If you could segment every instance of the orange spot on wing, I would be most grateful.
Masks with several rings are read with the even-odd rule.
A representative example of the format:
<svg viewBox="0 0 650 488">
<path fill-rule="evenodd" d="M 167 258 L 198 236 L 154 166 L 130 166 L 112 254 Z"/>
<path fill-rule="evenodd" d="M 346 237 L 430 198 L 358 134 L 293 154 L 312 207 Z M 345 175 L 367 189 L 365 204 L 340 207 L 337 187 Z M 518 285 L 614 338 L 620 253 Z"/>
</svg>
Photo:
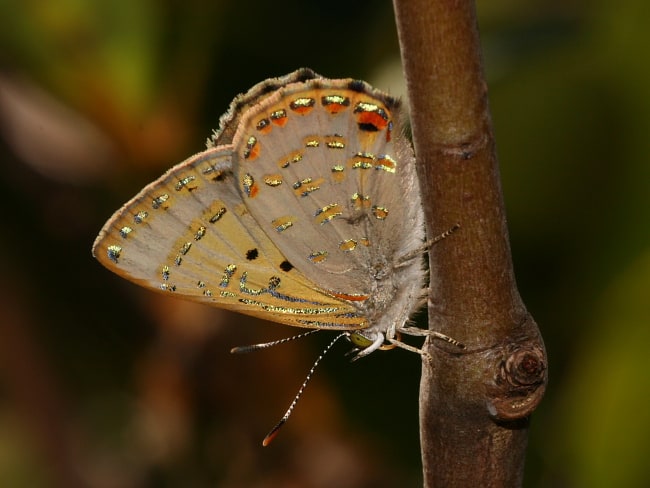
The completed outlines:
<svg viewBox="0 0 650 488">
<path fill-rule="evenodd" d="M 269 118 L 270 118 L 271 123 L 276 125 L 282 127 L 286 124 L 288 119 L 286 111 L 284 108 L 276 108 L 278 109 L 271 110 Z"/>
<path fill-rule="evenodd" d="M 260 152 L 260 146 L 259 144 L 255 144 L 250 150 L 248 154 L 247 159 L 252 160 L 256 159 L 259 156 Z"/>
<path fill-rule="evenodd" d="M 363 112 L 358 114 L 358 122 L 364 124 L 370 124 L 375 126 L 378 130 L 382 130 L 387 127 L 388 123 L 382 116 L 376 113 L 371 111 Z"/>
<path fill-rule="evenodd" d="M 325 110 L 334 115 L 349 107 L 341 103 L 332 103 L 325 106 L 324 105 Z"/>
<path fill-rule="evenodd" d="M 282 127 L 285 125 L 286 125 L 288 118 L 285 116 L 275 119 L 273 119 L 272 122 L 276 125 Z"/>
<path fill-rule="evenodd" d="M 350 301 L 362 301 L 366 300 L 370 297 L 366 295 L 353 295 L 342 293 L 333 293 L 334 297 Z"/>
<path fill-rule="evenodd" d="M 303 115 L 307 114 L 312 111 L 313 107 L 309 106 L 300 106 L 298 107 L 292 108 L 293 111 L 299 114 Z"/>
</svg>

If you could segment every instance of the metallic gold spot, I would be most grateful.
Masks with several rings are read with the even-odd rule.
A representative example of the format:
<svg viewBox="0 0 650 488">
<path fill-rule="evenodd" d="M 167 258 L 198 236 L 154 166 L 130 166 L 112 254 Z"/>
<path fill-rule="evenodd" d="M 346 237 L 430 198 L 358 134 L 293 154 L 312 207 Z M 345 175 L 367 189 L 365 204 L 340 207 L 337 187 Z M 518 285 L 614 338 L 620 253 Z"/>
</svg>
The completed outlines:
<svg viewBox="0 0 650 488">
<path fill-rule="evenodd" d="M 117 263 L 120 256 L 121 255 L 122 247 L 117 245 L 110 245 L 107 249 L 107 255 L 110 260 L 116 263 Z"/>
<path fill-rule="evenodd" d="M 361 194 L 355 192 L 352 196 L 351 200 L 355 208 L 355 209 L 368 208 L 370 205 L 370 197 L 367 195 L 359 195 Z"/>
<path fill-rule="evenodd" d="M 224 272 L 219 286 L 223 288 L 227 287 L 230 282 L 230 280 L 235 272 L 237 268 L 237 266 L 233 264 L 228 264 L 225 269 L 224 267 Z"/>
<path fill-rule="evenodd" d="M 350 160 L 350 164 L 352 169 L 370 169 L 374 166 L 375 158 L 373 154 L 367 153 L 358 153 Z"/>
<path fill-rule="evenodd" d="M 152 204 L 152 208 L 156 209 L 160 208 L 169 198 L 169 194 L 163 194 L 153 199 Z"/>
<path fill-rule="evenodd" d="M 254 179 L 250 173 L 246 173 L 242 178 L 242 183 L 243 189 L 247 196 L 253 198 L 257 195 L 259 189 L 255 183 Z"/>
<path fill-rule="evenodd" d="M 176 291 L 176 287 L 175 285 L 171 285 L 164 283 L 160 285 L 160 289 L 164 291 L 174 292 Z"/>
<path fill-rule="evenodd" d="M 181 253 L 179 254 L 186 255 L 190 249 L 192 245 L 192 243 L 191 242 L 187 242 L 186 243 L 185 242 L 179 251 Z"/>
<path fill-rule="evenodd" d="M 134 217 L 134 222 L 137 224 L 141 224 L 148 216 L 149 215 L 147 211 L 139 211 Z"/>
<path fill-rule="evenodd" d="M 239 302 L 249 305 L 254 305 L 259 307 L 263 310 L 267 312 L 279 313 L 293 315 L 303 315 L 332 314 L 337 313 L 340 309 L 336 307 L 306 308 L 298 308 L 277 306 L 256 300 L 252 300 L 247 298 L 240 298 Z"/>
<path fill-rule="evenodd" d="M 321 98 L 321 104 L 326 110 L 332 114 L 335 114 L 349 107 L 350 103 L 350 98 L 339 95 L 328 95 Z"/>
<path fill-rule="evenodd" d="M 210 223 L 215 223 L 222 218 L 222 216 L 226 213 L 227 209 L 225 207 L 221 207 L 209 220 Z"/>
<path fill-rule="evenodd" d="M 396 171 L 397 162 L 389 155 L 385 155 L 380 157 L 379 157 L 375 164 L 375 168 L 378 170 L 382 170 L 391 173 L 395 173 Z"/>
<path fill-rule="evenodd" d="M 388 209 L 384 207 L 378 206 L 373 206 L 371 210 L 373 214 L 377 219 L 382 220 L 386 218 L 388 214 Z"/>
<path fill-rule="evenodd" d="M 259 156 L 260 148 L 258 144 L 257 138 L 251 135 L 246 142 L 246 147 L 243 154 L 244 159 L 254 159 Z"/>
<path fill-rule="evenodd" d="M 282 232 L 294 225 L 293 224 L 293 217 L 288 216 L 284 216 L 273 220 L 272 224 L 275 228 L 277 232 Z"/>
<path fill-rule="evenodd" d="M 198 281 L 197 286 L 197 288 L 205 288 L 206 285 L 205 282 L 201 281 Z"/>
<path fill-rule="evenodd" d="M 372 163 L 361 161 L 355 161 L 352 166 L 353 169 L 368 169 L 372 168 Z"/>
<path fill-rule="evenodd" d="M 301 161 L 303 157 L 303 155 L 300 151 L 296 151 L 285 158 L 282 158 L 278 164 L 280 168 L 287 168 L 292 163 L 297 163 Z"/>
<path fill-rule="evenodd" d="M 299 189 L 301 186 L 312 182 L 312 178 L 306 178 L 304 179 L 294 183 L 292 186 L 293 189 Z"/>
<path fill-rule="evenodd" d="M 281 185 L 283 181 L 282 176 L 278 174 L 271 174 L 273 175 L 268 175 L 264 176 L 263 180 L 268 186 L 275 187 Z"/>
<path fill-rule="evenodd" d="M 327 223 L 338 217 L 342 215 L 339 204 L 333 203 L 318 209 L 314 214 L 315 219 L 316 223 L 323 224 Z"/>
<path fill-rule="evenodd" d="M 294 99 L 289 105 L 292 110 L 297 113 L 301 114 L 305 114 L 311 111 L 311 110 L 315 104 L 315 99 L 310 97 L 299 97 L 301 98 Z"/>
<path fill-rule="evenodd" d="M 340 250 L 345 252 L 349 252 L 353 250 L 357 247 L 357 241 L 353 239 L 349 239 L 342 241 L 339 245 Z"/>
<path fill-rule="evenodd" d="M 260 288 L 256 289 L 250 288 L 246 286 L 247 277 L 248 273 L 244 271 L 241 276 L 239 283 L 239 288 L 240 292 L 249 295 L 259 296 L 267 290 Z"/>
<path fill-rule="evenodd" d="M 224 169 L 215 165 L 210 165 L 202 170 L 202 174 L 206 175 L 211 175 L 211 179 L 214 181 L 222 181 L 225 177 L 225 173 L 226 173 Z"/>
<path fill-rule="evenodd" d="M 325 139 L 326 146 L 331 149 L 345 149 L 346 145 L 345 142 L 345 138 L 341 137 L 343 136 L 334 135 L 332 136 L 326 136 Z"/>
<path fill-rule="evenodd" d="M 178 181 L 175 186 L 175 190 L 178 191 L 182 190 L 185 187 L 190 183 L 196 179 L 196 177 L 192 175 L 190 175 Z M 188 187 L 188 190 L 192 191 L 195 187 Z"/>
<path fill-rule="evenodd" d="M 366 102 L 359 102 L 355 107 L 354 111 L 355 113 L 362 112 L 375 112 L 381 109 L 379 107 L 378 105 Z"/>
<path fill-rule="evenodd" d="M 287 115 L 285 110 L 284 109 L 281 109 L 274 111 L 270 114 L 270 118 L 272 122 L 279 126 L 283 126 L 286 124 L 287 120 Z"/>
<path fill-rule="evenodd" d="M 351 169 L 369 169 L 373 167 L 377 158 L 372 153 L 362 152 L 358 152 L 350 161 Z"/>
<path fill-rule="evenodd" d="M 170 273 L 169 266 L 165 265 L 162 268 L 162 279 L 166 282 L 169 278 Z"/>
<path fill-rule="evenodd" d="M 322 184 L 324 180 L 320 178 L 315 181 L 312 180 L 312 178 L 305 178 L 305 179 L 295 182 L 292 187 L 296 196 L 304 197 L 317 190 L 320 189 L 320 184 Z"/>
<path fill-rule="evenodd" d="M 306 138 L 304 143 L 306 148 L 315 148 L 319 147 L 320 143 L 320 142 L 317 137 L 312 136 L 310 136 Z"/>
<path fill-rule="evenodd" d="M 199 241 L 206 233 L 206 227 L 204 226 L 200 226 L 196 233 L 194 237 L 195 241 Z"/>
<path fill-rule="evenodd" d="M 319 263 L 324 261 L 327 259 L 327 255 L 328 255 L 327 251 L 322 250 L 320 251 L 316 251 L 309 254 L 308 257 L 311 261 L 315 263 Z"/>
<path fill-rule="evenodd" d="M 342 105 L 349 105 L 349 99 L 350 98 L 339 95 L 330 95 L 326 96 L 323 96 L 321 100 L 322 104 L 325 105 L 335 104 Z"/>
<path fill-rule="evenodd" d="M 119 232 L 121 236 L 121 237 L 126 238 L 133 230 L 132 228 L 128 226 L 125 226 L 121 228 Z"/>
</svg>

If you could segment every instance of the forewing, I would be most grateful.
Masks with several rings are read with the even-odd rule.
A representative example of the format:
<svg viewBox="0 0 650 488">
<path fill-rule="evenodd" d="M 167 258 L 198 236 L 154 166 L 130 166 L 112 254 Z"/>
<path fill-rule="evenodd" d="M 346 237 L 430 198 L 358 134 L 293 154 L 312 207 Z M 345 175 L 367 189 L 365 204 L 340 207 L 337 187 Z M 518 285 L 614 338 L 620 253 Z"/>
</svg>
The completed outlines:
<svg viewBox="0 0 650 488">
<path fill-rule="evenodd" d="M 229 145 L 211 148 L 192 157 L 171 169 L 159 179 L 149 185 L 111 217 L 98 236 L 93 247 L 93 254 L 102 264 L 122 277 L 150 289 L 295 326 L 352 329 L 366 326 L 365 319 L 357 315 L 349 304 L 326 293 L 301 273 L 258 226 L 242 200 L 232 173 L 232 149 Z"/>
</svg>

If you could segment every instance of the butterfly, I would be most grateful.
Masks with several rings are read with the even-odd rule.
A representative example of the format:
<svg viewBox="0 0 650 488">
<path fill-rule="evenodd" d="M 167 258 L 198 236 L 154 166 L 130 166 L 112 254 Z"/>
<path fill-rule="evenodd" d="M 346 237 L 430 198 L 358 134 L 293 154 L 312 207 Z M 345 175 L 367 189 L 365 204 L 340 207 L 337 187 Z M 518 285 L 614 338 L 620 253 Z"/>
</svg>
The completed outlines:
<svg viewBox="0 0 650 488">
<path fill-rule="evenodd" d="M 421 350 L 400 341 L 400 334 L 429 335 L 460 345 L 446 336 L 407 325 L 411 315 L 423 305 L 427 288 L 422 256 L 432 242 L 426 242 L 422 204 L 413 151 L 401 128 L 401 102 L 358 79 L 326 79 L 305 67 L 283 77 L 266 80 L 235 98 L 208 142 L 208 148 L 173 167 L 130 200 L 107 221 L 93 245 L 93 255 L 110 270 L 131 281 L 152 290 L 292 326 L 316 330 L 337 330 L 352 342 L 357 359 L 379 349 L 402 347 L 425 355 Z"/>
</svg>

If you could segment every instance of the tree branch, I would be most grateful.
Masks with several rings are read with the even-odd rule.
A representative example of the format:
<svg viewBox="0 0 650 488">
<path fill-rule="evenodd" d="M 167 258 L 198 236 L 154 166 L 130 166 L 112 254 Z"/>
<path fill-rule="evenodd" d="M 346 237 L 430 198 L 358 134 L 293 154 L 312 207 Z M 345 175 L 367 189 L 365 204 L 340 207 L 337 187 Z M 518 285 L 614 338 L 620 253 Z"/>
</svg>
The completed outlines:
<svg viewBox="0 0 650 488">
<path fill-rule="evenodd" d="M 413 138 L 425 205 L 429 236 L 436 236 L 458 222 L 461 227 L 456 233 L 435 246 L 430 253 L 431 281 L 429 311 L 429 326 L 467 344 L 467 349 L 461 353 L 446 343 L 428 341 L 426 345 L 433 358 L 432 363 L 423 362 L 420 401 L 421 441 L 425 486 L 521 486 L 527 434 L 528 417 L 542 398 L 546 383 L 546 356 L 537 325 L 527 311 L 517 291 L 512 265 L 496 156 L 482 65 L 474 3 L 470 0 L 394 0 L 398 31 L 411 107 Z"/>
</svg>

